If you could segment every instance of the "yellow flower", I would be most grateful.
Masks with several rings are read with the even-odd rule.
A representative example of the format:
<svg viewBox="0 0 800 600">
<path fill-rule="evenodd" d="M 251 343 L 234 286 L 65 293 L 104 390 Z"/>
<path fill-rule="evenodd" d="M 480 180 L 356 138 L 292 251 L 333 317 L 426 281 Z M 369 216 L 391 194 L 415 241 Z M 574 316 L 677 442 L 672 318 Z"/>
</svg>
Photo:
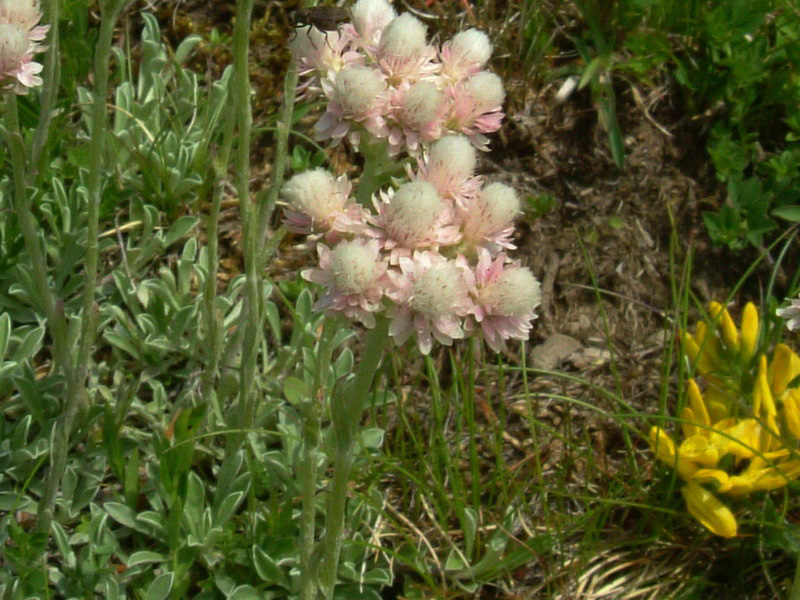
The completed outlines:
<svg viewBox="0 0 800 600">
<path fill-rule="evenodd" d="M 714 534 L 727 538 L 737 536 L 737 522 L 732 512 L 712 494 L 695 482 L 690 482 L 681 490 L 685 499 L 689 513 Z"/>
</svg>

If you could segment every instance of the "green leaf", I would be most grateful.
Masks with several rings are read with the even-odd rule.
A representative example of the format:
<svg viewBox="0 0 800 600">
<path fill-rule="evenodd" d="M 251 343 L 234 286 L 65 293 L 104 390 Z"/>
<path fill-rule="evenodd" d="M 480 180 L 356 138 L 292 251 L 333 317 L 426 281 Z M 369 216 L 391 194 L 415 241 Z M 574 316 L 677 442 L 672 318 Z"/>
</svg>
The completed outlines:
<svg viewBox="0 0 800 600">
<path fill-rule="evenodd" d="M 0 315 L 0 364 L 4 360 L 10 335 L 11 327 L 11 321 L 10 316 L 6 313 Z"/>
<path fill-rule="evenodd" d="M 137 516 L 134 510 L 127 506 L 127 505 L 115 502 L 107 502 L 102 506 L 108 514 L 113 519 L 121 524 L 133 529 L 139 529 L 136 519 Z"/>
<path fill-rule="evenodd" d="M 310 392 L 305 382 L 295 377 L 288 377 L 284 382 L 284 394 L 288 402 L 293 405 L 297 406 L 305 404 L 310 399 Z"/>
<path fill-rule="evenodd" d="M 228 596 L 228 600 L 262 600 L 262 596 L 256 589 L 249 585 L 243 585 L 235 588 L 233 592 Z"/>
<path fill-rule="evenodd" d="M 166 600 L 173 586 L 174 574 L 170 572 L 167 572 L 157 577 L 149 586 L 145 595 L 145 600 Z"/>
<path fill-rule="evenodd" d="M 784 219 L 793 222 L 800 222 L 800 205 L 788 205 L 786 206 L 778 207 L 771 212 L 772 216 Z"/>
<path fill-rule="evenodd" d="M 244 492 L 239 491 L 229 494 L 220 505 L 215 521 L 215 525 L 221 525 L 228 521 L 234 514 L 244 496 Z"/>
<path fill-rule="evenodd" d="M 192 228 L 194 228 L 198 221 L 196 217 L 185 215 L 176 220 L 166 235 L 165 240 L 165 246 L 170 246 L 187 235 Z"/>
<path fill-rule="evenodd" d="M 269 584 L 287 587 L 286 577 L 279 566 L 274 559 L 261 549 L 258 545 L 253 545 L 253 559 L 256 572 L 263 581 Z"/>
<path fill-rule="evenodd" d="M 150 551 L 139 551 L 130 555 L 127 561 L 127 566 L 130 568 L 142 564 L 159 563 L 168 560 L 168 557 L 158 553 Z"/>
</svg>

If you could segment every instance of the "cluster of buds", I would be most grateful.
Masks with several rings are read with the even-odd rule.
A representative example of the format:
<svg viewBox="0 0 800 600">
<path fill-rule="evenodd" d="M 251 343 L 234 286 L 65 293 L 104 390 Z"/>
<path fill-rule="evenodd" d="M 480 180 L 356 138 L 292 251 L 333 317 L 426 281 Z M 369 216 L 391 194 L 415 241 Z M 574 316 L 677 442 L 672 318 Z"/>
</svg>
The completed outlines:
<svg viewBox="0 0 800 600">
<path fill-rule="evenodd" d="M 694 334 L 684 333 L 683 348 L 696 372 L 704 381 L 704 393 L 694 379 L 688 380 L 688 403 L 681 412 L 683 439 L 679 445 L 659 426 L 650 430 L 650 444 L 658 459 L 675 469 L 685 484 L 682 489 L 690 514 L 714 534 L 728 538 L 737 535 L 737 521 L 732 511 L 718 496 L 741 497 L 757 492 L 777 489 L 800 477 L 800 462 L 795 443 L 800 439 L 800 390 L 791 384 L 800 373 L 800 357 L 784 344 L 778 344 L 771 353 L 757 351 L 760 329 L 758 312 L 752 302 L 745 307 L 740 330 L 736 327 L 727 310 L 717 303 L 711 303 L 709 312 L 712 319 L 712 326 L 699 321 Z"/>
<path fill-rule="evenodd" d="M 439 47 L 428 43 L 426 26 L 409 12 L 398 16 L 386 0 L 358 0 L 351 9 L 352 23 L 345 24 L 336 31 L 322 31 L 312 25 L 298 27 L 290 44 L 302 79 L 298 91 L 307 99 L 322 97 L 327 101 L 326 112 L 316 124 L 315 135 L 318 141 L 329 140 L 335 145 L 345 138 L 357 149 L 364 135 L 387 140 L 392 155 L 405 151 L 415 155 L 426 145 L 448 134 L 462 133 L 478 148 L 486 151 L 488 140 L 485 135 L 499 129 L 503 116 L 501 109 L 505 94 L 499 76 L 484 69 L 493 50 L 486 34 L 474 29 L 464 31 Z"/>
<path fill-rule="evenodd" d="M 38 75 L 43 69 L 42 65 L 33 61 L 33 56 L 45 49 L 38 43 L 44 39 L 50 26 L 38 26 L 41 16 L 37 0 L 0 0 L 0 85 L 3 89 L 12 90 L 18 94 L 24 94 L 28 89 L 42 84 L 42 80 Z"/>
<path fill-rule="evenodd" d="M 476 151 L 465 135 L 443 137 L 422 154 L 417 170 L 409 173 L 409 181 L 374 195 L 372 210 L 357 203 L 350 195 L 351 187 L 344 175 L 338 179 L 323 169 L 310 170 L 292 177 L 281 191 L 288 208 L 285 221 L 290 230 L 308 235 L 317 245 L 319 266 L 302 272 L 304 278 L 326 288 L 315 308 L 357 320 L 370 329 L 375 325 L 375 314 L 384 311 L 391 320 L 389 332 L 399 346 L 415 333 L 421 353 L 430 353 L 434 338 L 446 346 L 478 329 L 491 349 L 502 351 L 508 338 L 527 339 L 540 299 L 540 285 L 530 270 L 510 260 L 505 250 L 514 249 L 511 239 L 514 219 L 520 211 L 520 201 L 513 189 L 501 183 L 484 184 L 483 179 L 475 174 Z"/>
</svg>

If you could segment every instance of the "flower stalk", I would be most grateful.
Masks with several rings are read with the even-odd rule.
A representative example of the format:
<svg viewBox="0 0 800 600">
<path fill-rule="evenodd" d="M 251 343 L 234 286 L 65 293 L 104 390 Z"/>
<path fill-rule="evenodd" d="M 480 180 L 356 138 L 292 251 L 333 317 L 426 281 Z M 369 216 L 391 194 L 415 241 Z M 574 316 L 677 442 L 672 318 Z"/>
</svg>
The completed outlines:
<svg viewBox="0 0 800 600">
<path fill-rule="evenodd" d="M 31 163 L 38 172 L 42 171 L 41 159 L 43 149 L 47 142 L 60 80 L 59 45 L 59 30 L 60 0 L 47 0 L 46 5 L 44 19 L 50 26 L 44 64 L 43 84 L 40 96 L 40 110 L 39 121 L 34 135 L 31 154 Z"/>
<path fill-rule="evenodd" d="M 236 452 L 242 444 L 246 432 L 252 428 L 254 413 L 253 393 L 258 353 L 261 341 L 261 300 L 259 296 L 261 289 L 257 266 L 258 262 L 258 215 L 251 201 L 249 189 L 251 113 L 250 106 L 250 85 L 248 67 L 250 22 L 254 0 L 238 0 L 234 36 L 234 51 L 233 98 L 238 142 L 235 153 L 236 185 L 243 231 L 245 274 L 245 301 L 238 327 L 244 331 L 240 377 L 240 393 L 237 415 L 236 432 L 232 437 L 229 452 Z"/>
<path fill-rule="evenodd" d="M 342 389 L 335 390 L 331 399 L 331 415 L 335 443 L 334 466 L 331 490 L 327 506 L 323 555 L 320 573 L 320 586 L 325 600 L 332 600 L 335 586 L 342 540 L 348 484 L 353 458 L 353 450 L 357 430 L 371 390 L 375 374 L 379 366 L 389 339 L 389 321 L 383 317 L 377 319 L 376 326 L 367 333 L 361 359 L 353 381 Z"/>
<path fill-rule="evenodd" d="M 88 182 L 87 233 L 80 340 L 74 364 L 67 376 L 67 391 L 64 411 L 56 426 L 51 447 L 51 465 L 45 489 L 39 503 L 37 528 L 38 532 L 49 532 L 55 497 L 66 468 L 66 459 L 72 426 L 86 392 L 85 382 L 96 332 L 95 294 L 97 282 L 99 210 L 102 190 L 101 173 L 107 120 L 105 104 L 108 84 L 109 69 L 108 65 L 114 27 L 125 5 L 127 0 L 113 0 L 101 5 L 101 25 L 95 57 L 95 85 L 92 112 L 92 136 L 89 143 L 90 159 Z"/>
</svg>

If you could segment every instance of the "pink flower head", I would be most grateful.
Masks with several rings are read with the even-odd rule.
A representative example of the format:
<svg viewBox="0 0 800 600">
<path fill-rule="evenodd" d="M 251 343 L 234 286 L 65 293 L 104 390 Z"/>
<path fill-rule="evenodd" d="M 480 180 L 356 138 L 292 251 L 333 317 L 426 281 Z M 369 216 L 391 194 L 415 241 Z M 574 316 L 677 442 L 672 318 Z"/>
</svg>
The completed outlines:
<svg viewBox="0 0 800 600">
<path fill-rule="evenodd" d="M 465 333 L 461 323 L 461 318 L 471 313 L 474 307 L 469 297 L 468 288 L 463 268 L 454 261 L 432 252 L 415 252 L 413 257 L 402 257 L 399 262 L 400 272 L 389 271 L 393 286 L 386 294 L 397 303 L 391 310 L 392 321 L 389 332 L 398 346 L 403 344 L 412 333 L 416 333 L 420 351 L 426 355 L 430 353 L 434 338 L 444 345 L 452 345 L 453 340 L 463 338 Z"/>
<path fill-rule="evenodd" d="M 313 26 L 308 25 L 296 29 L 293 37 L 289 42 L 289 47 L 297 63 L 299 75 L 308 79 L 297 87 L 303 98 L 313 98 L 322 94 L 321 79 L 326 78 L 333 81 L 337 73 L 345 67 L 363 63 L 363 57 L 358 53 L 348 49 L 351 41 L 350 37 L 341 31 L 329 32 L 324 32 Z"/>
<path fill-rule="evenodd" d="M 474 145 L 480 150 L 488 151 L 488 139 L 482 134 L 497 131 L 500 127 L 503 119 L 502 106 L 505 96 L 501 80 L 496 74 L 483 71 L 456 85 L 447 89 L 452 101 L 451 111 L 447 124 L 448 129 L 463 133 L 468 136 Z"/>
<path fill-rule="evenodd" d="M 392 154 L 398 153 L 405 147 L 410 152 L 417 151 L 421 142 L 427 144 L 441 137 L 445 106 L 444 95 L 431 81 L 421 81 L 409 86 L 402 86 L 394 92 L 392 99 L 392 119 L 395 125 L 390 127 L 388 138 Z"/>
<path fill-rule="evenodd" d="M 426 42 L 427 29 L 425 25 L 410 13 L 405 13 L 395 18 L 383 31 L 377 51 L 376 59 L 381 69 L 385 74 L 389 83 L 394 86 L 398 86 L 405 81 L 414 82 L 420 79 L 432 76 L 439 68 L 439 64 L 433 61 L 436 55 L 435 49 Z"/>
<path fill-rule="evenodd" d="M 33 61 L 34 54 L 44 51 L 44 47 L 37 43 L 45 38 L 49 26 L 36 26 L 41 16 L 37 3 L 33 0 L 0 0 L 0 87 L 11 90 L 18 94 L 24 94 L 28 89 L 42 84 L 42 80 L 38 75 L 43 69 L 42 65 Z"/>
<path fill-rule="evenodd" d="M 324 92 L 329 99 L 326 112 L 315 125 L 315 139 L 320 140 L 331 139 L 334 146 L 346 135 L 351 143 L 357 150 L 361 132 L 352 128 L 352 124 L 360 124 L 366 131 L 379 138 L 387 136 L 388 132 L 384 117 L 385 108 L 388 101 L 387 85 L 379 70 L 365 66 L 351 66 L 343 69 L 337 73 L 333 84 L 323 79 L 321 83 Z"/>
<path fill-rule="evenodd" d="M 324 233 L 329 242 L 337 241 L 344 233 L 358 233 L 365 228 L 365 212 L 362 207 L 350 199 L 351 184 L 344 175 L 335 179 L 331 173 L 321 167 L 294 175 L 283 187 L 282 195 L 289 207 L 285 211 L 287 229 L 293 232 L 306 234 Z"/>
<path fill-rule="evenodd" d="M 428 182 L 418 181 L 403 184 L 395 192 L 381 193 L 381 200 L 375 199 L 375 207 L 378 214 L 372 220 L 376 228 L 369 233 L 377 238 L 385 250 L 390 251 L 390 264 L 396 264 L 401 256 L 410 256 L 413 250 L 424 248 L 438 249 L 439 246 L 455 244 L 460 238 L 457 228 L 449 224 L 452 218 L 452 213 L 447 206 L 439 197 L 434 186 Z"/>
<path fill-rule="evenodd" d="M 372 240 L 355 239 L 350 241 L 341 241 L 331 250 L 323 244 L 318 244 L 319 268 L 304 270 L 301 274 L 304 279 L 326 287 L 326 291 L 315 305 L 315 310 L 342 314 L 349 318 L 358 320 L 368 328 L 375 327 L 374 313 L 381 308 L 381 303 L 388 280 L 386 276 L 387 264 L 382 260 L 378 241 Z"/>
<path fill-rule="evenodd" d="M 539 282 L 528 269 L 515 263 L 506 265 L 508 258 L 503 252 L 493 260 L 487 250 L 481 248 L 474 276 L 467 275 L 467 280 L 475 301 L 474 317 L 481 327 L 483 338 L 494 351 L 499 352 L 506 348 L 505 339 L 526 340 L 532 327 L 531 321 L 536 318 L 535 309 L 541 302 L 541 291 Z"/>
<path fill-rule="evenodd" d="M 487 35 L 476 29 L 471 29 L 456 34 L 453 39 L 443 45 L 440 54 L 442 66 L 441 75 L 452 83 L 456 83 L 481 71 L 487 63 L 492 53 L 492 46 Z"/>
<path fill-rule="evenodd" d="M 461 205 L 465 206 L 467 201 L 478 193 L 482 182 L 481 178 L 474 176 L 477 158 L 474 147 L 464 135 L 448 135 L 433 143 L 429 151 L 419 163 L 417 173 L 409 173 L 410 178 L 429 182 L 433 184 L 441 198 L 451 204 Z"/>
<path fill-rule="evenodd" d="M 492 255 L 496 254 L 500 247 L 513 250 L 515 247 L 510 240 L 514 230 L 513 221 L 521 210 L 519 198 L 513 188 L 498 182 L 490 184 L 483 188 L 479 195 L 466 201 L 463 206 L 459 206 L 459 217 L 461 221 L 461 229 L 464 244 L 470 249 L 484 247 L 489 250 Z"/>
<path fill-rule="evenodd" d="M 394 9 L 386 0 L 358 0 L 350 10 L 353 23 L 344 26 L 350 33 L 351 37 L 361 46 L 370 57 L 374 57 L 375 52 L 381 38 L 383 31 L 396 16 Z"/>
</svg>

